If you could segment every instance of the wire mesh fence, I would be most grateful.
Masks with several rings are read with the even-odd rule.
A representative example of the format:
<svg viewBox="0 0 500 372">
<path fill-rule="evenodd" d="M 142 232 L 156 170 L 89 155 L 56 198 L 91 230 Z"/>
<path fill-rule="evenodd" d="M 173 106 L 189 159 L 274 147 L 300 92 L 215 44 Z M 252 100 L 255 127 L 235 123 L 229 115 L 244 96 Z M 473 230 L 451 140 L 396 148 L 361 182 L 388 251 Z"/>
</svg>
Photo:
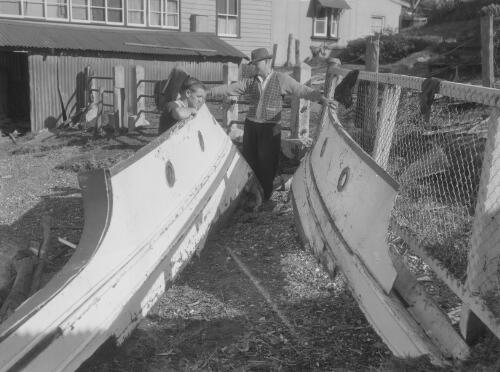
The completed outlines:
<svg viewBox="0 0 500 372">
<path fill-rule="evenodd" d="M 468 255 L 485 146 L 490 108 L 486 106 L 443 96 L 436 99 L 428 113 L 422 113 L 420 91 L 374 82 L 362 81 L 358 86 L 356 104 L 350 109 L 340 111 L 341 120 L 355 140 L 401 185 L 392 216 L 398 225 L 408 228 L 426 250 L 460 280 L 465 281 L 467 270 Z"/>
</svg>

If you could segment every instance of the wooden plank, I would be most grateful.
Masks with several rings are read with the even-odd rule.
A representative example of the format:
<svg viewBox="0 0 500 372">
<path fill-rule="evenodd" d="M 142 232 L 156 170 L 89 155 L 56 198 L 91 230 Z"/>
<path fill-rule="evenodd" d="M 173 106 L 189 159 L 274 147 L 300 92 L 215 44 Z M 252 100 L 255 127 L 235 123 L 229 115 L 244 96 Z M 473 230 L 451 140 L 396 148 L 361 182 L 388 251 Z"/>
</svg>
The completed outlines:
<svg viewBox="0 0 500 372">
<path fill-rule="evenodd" d="M 290 33 L 288 39 L 287 55 L 286 66 L 291 66 L 292 64 L 292 54 L 293 38 L 293 34 Z"/>
<path fill-rule="evenodd" d="M 300 39 L 295 39 L 295 65 L 297 66 L 301 65 L 300 49 Z"/>
<path fill-rule="evenodd" d="M 394 134 L 394 130 L 396 121 L 401 93 L 401 86 L 395 86 L 385 85 L 384 89 L 378 126 L 374 145 L 373 158 L 383 169 L 387 169 L 390 151 Z"/>
<path fill-rule="evenodd" d="M 500 89 L 491 88 L 480 86 L 446 81 L 442 81 L 440 87 L 438 94 L 464 101 L 473 102 L 489 106 L 500 107 Z M 383 84 L 397 85 L 403 88 L 412 89 L 417 91 L 421 91 L 422 84 L 425 79 L 423 78 L 405 75 L 385 73 L 377 73 L 365 71 L 360 71 L 358 79 L 363 80 L 376 82 Z M 339 68 L 336 74 L 344 76 L 351 70 Z"/>
<path fill-rule="evenodd" d="M 482 71 L 482 78 L 483 86 L 488 87 L 494 87 L 495 78 L 494 74 L 495 70 L 495 64 L 494 57 L 495 59 L 494 42 L 494 19 L 493 14 L 489 14 L 481 17 L 481 49 Z"/>
<path fill-rule="evenodd" d="M 393 288 L 398 292 L 408 305 L 407 309 L 413 317 L 433 342 L 447 357 L 462 360 L 467 359 L 470 354 L 469 347 L 455 330 L 452 325 L 447 315 L 438 307 L 413 275 L 404 264 L 399 254 L 391 250 L 391 255 L 398 274 Z"/>
<path fill-rule="evenodd" d="M 125 85 L 125 75 L 123 66 L 118 65 L 113 67 L 113 97 L 114 117 L 114 121 L 115 129 L 119 129 L 124 128 L 124 103 L 125 99 L 124 95 Z"/>
<path fill-rule="evenodd" d="M 422 258 L 427 265 L 435 272 L 439 279 L 443 281 L 452 291 L 458 297 L 469 306 L 476 315 L 492 332 L 496 337 L 500 338 L 500 323 L 497 317 L 489 308 L 486 302 L 482 297 L 468 291 L 465 287 L 444 265 L 427 253 L 425 249 L 411 231 L 406 227 L 398 225 L 396 221 L 392 220 L 390 227 L 393 232 L 405 240 L 412 252 Z"/>
<path fill-rule="evenodd" d="M 294 139 L 303 138 L 309 138 L 310 103 L 310 101 L 293 96 L 292 99 L 291 104 L 290 123 L 291 133 L 290 137 Z M 311 78 L 311 67 L 304 63 L 294 67 L 293 76 L 299 83 L 306 84 Z"/>
<path fill-rule="evenodd" d="M 238 104 L 238 96 L 229 96 L 224 99 L 225 105 L 226 107 L 223 118 L 223 125 L 227 132 L 233 140 L 242 140 L 243 132 L 242 126 L 238 124 L 234 125 L 232 124 L 238 120 L 239 113 Z M 223 76 L 224 84 L 228 85 L 238 80 L 239 70 L 238 65 L 230 62 L 223 65 Z"/>
<path fill-rule="evenodd" d="M 471 248 L 469 252 L 466 287 L 471 293 L 477 293 L 485 298 L 489 298 L 494 302 L 500 302 L 500 295 L 498 291 L 500 284 L 499 270 L 500 264 L 500 165 L 500 109 L 496 108 L 492 112 L 488 125 L 488 135 L 484 155 L 471 239 Z M 465 338 L 471 341 L 478 336 L 476 329 L 478 325 L 474 317 L 470 317 L 470 309 L 467 303 L 462 312 L 461 329 Z M 500 313 L 496 314 L 500 322 Z M 475 335 L 470 335 L 471 331 Z"/>
</svg>

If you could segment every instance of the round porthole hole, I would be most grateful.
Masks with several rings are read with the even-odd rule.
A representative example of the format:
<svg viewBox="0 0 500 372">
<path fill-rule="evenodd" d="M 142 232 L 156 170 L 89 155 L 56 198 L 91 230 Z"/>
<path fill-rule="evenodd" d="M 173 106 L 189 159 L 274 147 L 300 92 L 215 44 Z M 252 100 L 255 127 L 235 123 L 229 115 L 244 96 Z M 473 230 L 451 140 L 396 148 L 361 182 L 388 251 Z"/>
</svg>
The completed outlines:
<svg viewBox="0 0 500 372">
<path fill-rule="evenodd" d="M 175 173 L 173 165 L 171 162 L 172 161 L 167 161 L 165 170 L 166 174 L 167 183 L 169 187 L 173 187 L 175 183 L 176 179 L 175 178 Z"/>
<path fill-rule="evenodd" d="M 325 138 L 325 139 L 322 145 L 320 153 L 320 157 L 323 157 L 327 144 L 328 140 L 328 138 Z"/>
<path fill-rule="evenodd" d="M 349 179 L 350 174 L 350 170 L 349 167 L 345 167 L 341 172 L 338 180 L 337 189 L 340 192 L 344 190 L 346 186 Z"/>
<path fill-rule="evenodd" d="M 198 138 L 200 147 L 202 152 L 204 152 L 205 148 L 204 139 L 202 134 L 201 131 L 198 131 Z"/>
</svg>

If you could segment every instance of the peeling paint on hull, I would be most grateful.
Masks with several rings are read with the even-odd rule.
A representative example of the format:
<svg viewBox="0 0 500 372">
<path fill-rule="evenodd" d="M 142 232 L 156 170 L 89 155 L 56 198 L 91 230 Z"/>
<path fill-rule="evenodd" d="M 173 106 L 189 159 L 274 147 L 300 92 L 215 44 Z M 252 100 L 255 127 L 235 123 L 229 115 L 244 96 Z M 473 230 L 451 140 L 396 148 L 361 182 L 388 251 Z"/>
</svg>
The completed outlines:
<svg viewBox="0 0 500 372">
<path fill-rule="evenodd" d="M 121 343 L 148 312 L 196 251 L 202 249 L 207 236 L 235 206 L 243 190 L 254 181 L 253 172 L 204 105 L 194 120 L 178 124 L 128 159 L 107 170 L 98 170 L 85 174 L 80 180 L 84 198 L 85 225 L 81 240 L 73 257 L 51 282 L 24 303 L 0 328 L 0 371 L 73 371 L 110 337 Z"/>
</svg>

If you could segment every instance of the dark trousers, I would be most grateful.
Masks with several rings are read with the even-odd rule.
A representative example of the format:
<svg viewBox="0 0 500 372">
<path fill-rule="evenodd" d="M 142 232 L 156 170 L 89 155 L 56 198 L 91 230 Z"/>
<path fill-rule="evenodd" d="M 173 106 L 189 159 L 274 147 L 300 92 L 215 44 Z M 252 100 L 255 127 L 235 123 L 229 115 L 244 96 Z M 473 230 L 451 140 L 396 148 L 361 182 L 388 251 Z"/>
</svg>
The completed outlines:
<svg viewBox="0 0 500 372">
<path fill-rule="evenodd" d="M 273 189 L 273 182 L 278 170 L 281 140 L 281 129 L 279 124 L 261 123 L 256 123 L 246 119 L 245 124 L 243 138 L 243 155 L 253 170 L 263 189 L 264 193 L 264 200 L 268 200 L 271 196 Z"/>
</svg>

